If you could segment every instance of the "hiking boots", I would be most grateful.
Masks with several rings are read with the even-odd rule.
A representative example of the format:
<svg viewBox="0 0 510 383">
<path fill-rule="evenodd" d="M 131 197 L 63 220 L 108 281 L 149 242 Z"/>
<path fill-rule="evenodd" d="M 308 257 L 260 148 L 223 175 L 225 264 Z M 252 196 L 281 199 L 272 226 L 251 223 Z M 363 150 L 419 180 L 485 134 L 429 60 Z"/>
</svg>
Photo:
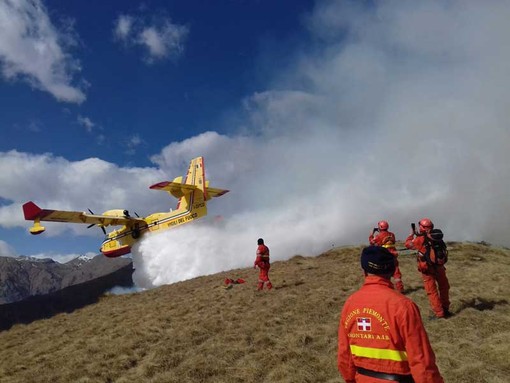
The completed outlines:
<svg viewBox="0 0 510 383">
<path fill-rule="evenodd" d="M 432 321 L 439 319 L 446 319 L 451 317 L 454 315 L 447 309 L 443 309 L 443 316 L 436 316 L 435 314 L 428 317 L 429 320 Z"/>
</svg>

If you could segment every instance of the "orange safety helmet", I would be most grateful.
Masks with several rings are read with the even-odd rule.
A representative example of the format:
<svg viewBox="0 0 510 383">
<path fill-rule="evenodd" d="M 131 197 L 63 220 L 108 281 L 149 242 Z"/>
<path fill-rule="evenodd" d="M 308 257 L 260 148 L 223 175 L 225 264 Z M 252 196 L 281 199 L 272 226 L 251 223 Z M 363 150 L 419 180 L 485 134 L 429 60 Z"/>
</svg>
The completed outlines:
<svg viewBox="0 0 510 383">
<path fill-rule="evenodd" d="M 378 222 L 378 226 L 379 230 L 388 230 L 389 226 L 389 223 L 386 221 L 382 220 Z"/>
<path fill-rule="evenodd" d="M 434 227 L 434 226 L 431 220 L 427 218 L 424 218 L 419 221 L 419 228 L 420 232 L 425 232 L 433 229 Z"/>
</svg>

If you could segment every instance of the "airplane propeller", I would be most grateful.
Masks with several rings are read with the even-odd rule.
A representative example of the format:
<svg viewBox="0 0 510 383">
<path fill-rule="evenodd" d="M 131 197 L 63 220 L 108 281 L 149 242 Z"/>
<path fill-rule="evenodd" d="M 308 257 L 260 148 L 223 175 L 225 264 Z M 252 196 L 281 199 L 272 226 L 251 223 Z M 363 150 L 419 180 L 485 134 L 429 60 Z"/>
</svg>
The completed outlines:
<svg viewBox="0 0 510 383">
<path fill-rule="evenodd" d="M 105 236 L 107 235 L 105 234 L 107 234 L 105 229 L 104 226 L 99 226 L 102 230 Z M 96 225 L 97 224 L 90 224 L 92 225 L 88 225 L 87 228 L 90 228 Z M 88 209 L 89 212 L 94 215 L 93 211 L 90 209 Z"/>
</svg>

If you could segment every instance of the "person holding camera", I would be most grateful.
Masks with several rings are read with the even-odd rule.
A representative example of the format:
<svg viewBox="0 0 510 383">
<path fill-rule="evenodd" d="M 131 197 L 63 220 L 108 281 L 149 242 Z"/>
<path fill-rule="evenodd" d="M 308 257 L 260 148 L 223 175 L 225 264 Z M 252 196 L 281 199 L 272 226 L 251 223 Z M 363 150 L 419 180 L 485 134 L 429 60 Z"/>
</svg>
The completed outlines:
<svg viewBox="0 0 510 383">
<path fill-rule="evenodd" d="M 406 248 L 418 251 L 418 270 L 421 274 L 425 290 L 427 294 L 429 303 L 435 315 L 429 319 L 445 318 L 451 316 L 449 309 L 450 305 L 449 294 L 450 287 L 445 268 L 446 256 L 442 262 L 439 262 L 440 249 L 435 249 L 432 245 L 434 238 L 430 235 L 434 233 L 434 225 L 431 220 L 427 218 L 423 218 L 419 223 L 419 232 L 416 232 L 414 223 L 411 226 L 411 231 L 405 242 Z M 442 237 L 442 232 L 436 229 L 441 235 L 441 241 L 446 250 Z"/>
<path fill-rule="evenodd" d="M 395 246 L 396 239 L 394 233 L 389 231 L 389 224 L 386 220 L 382 220 L 378 222 L 378 227 L 373 229 L 368 238 L 370 245 L 381 246 L 388 249 L 394 256 L 395 260 L 395 271 L 393 275 L 393 278 L 396 290 L 402 293 L 404 289 L 401 272 L 399 268 L 398 259 L 398 253 Z"/>
</svg>

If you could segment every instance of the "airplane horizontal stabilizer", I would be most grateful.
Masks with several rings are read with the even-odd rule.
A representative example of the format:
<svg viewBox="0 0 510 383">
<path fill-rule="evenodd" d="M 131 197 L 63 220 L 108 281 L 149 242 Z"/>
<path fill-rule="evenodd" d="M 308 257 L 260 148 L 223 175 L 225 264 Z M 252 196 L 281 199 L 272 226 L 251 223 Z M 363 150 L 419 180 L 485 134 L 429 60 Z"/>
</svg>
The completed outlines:
<svg viewBox="0 0 510 383">
<path fill-rule="evenodd" d="M 168 192 L 176 198 L 180 198 L 186 195 L 191 193 L 198 188 L 195 185 L 185 184 L 174 182 L 164 181 L 150 186 L 150 189 L 159 190 L 163 190 Z"/>
<path fill-rule="evenodd" d="M 206 199 L 209 199 L 213 197 L 218 197 L 223 195 L 229 192 L 229 190 L 223 189 L 213 188 L 207 187 L 206 190 L 207 196 L 208 198 Z"/>
</svg>

